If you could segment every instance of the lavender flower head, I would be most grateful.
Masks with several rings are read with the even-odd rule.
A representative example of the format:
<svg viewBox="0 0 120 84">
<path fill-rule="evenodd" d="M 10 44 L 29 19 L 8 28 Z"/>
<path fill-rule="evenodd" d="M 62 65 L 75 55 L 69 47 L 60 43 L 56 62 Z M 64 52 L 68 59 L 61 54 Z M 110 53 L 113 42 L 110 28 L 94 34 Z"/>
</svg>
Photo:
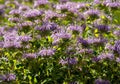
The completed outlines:
<svg viewBox="0 0 120 84">
<path fill-rule="evenodd" d="M 54 17 L 58 17 L 58 14 L 57 13 L 50 10 L 46 10 L 48 11 L 45 11 L 45 16 L 46 20 L 50 18 L 50 19 Z"/>
<path fill-rule="evenodd" d="M 72 5 L 68 4 L 71 2 L 68 3 L 68 2 L 64 4 L 57 4 L 56 7 L 57 10 L 67 10 L 72 7 L 69 7 Z"/>
<path fill-rule="evenodd" d="M 105 2 L 104 0 L 102 4 L 106 6 L 108 6 L 109 3 L 111 3 L 111 0 L 105 0 Z"/>
<path fill-rule="evenodd" d="M 37 7 L 41 5 L 45 5 L 49 3 L 49 1 L 47 0 L 37 0 L 35 1 L 34 2 L 34 7 Z"/>
<path fill-rule="evenodd" d="M 53 40 L 53 45 L 59 44 L 61 40 L 65 41 L 70 39 L 71 38 L 71 34 L 64 32 L 58 32 L 60 33 L 55 33 L 51 35 L 51 37 Z"/>
<path fill-rule="evenodd" d="M 107 58 L 111 60 L 115 59 L 114 58 L 114 54 L 110 53 L 103 53 L 97 57 L 99 60 L 107 59 Z"/>
<path fill-rule="evenodd" d="M 95 5 L 96 4 L 100 4 L 100 0 L 94 0 Z"/>
<path fill-rule="evenodd" d="M 12 17 L 12 18 L 7 19 L 12 22 L 15 22 L 16 23 L 20 21 L 20 19 L 16 17 Z"/>
<path fill-rule="evenodd" d="M 61 18 L 67 16 L 64 14 L 59 14 L 56 12 L 50 10 L 46 10 L 48 11 L 45 11 L 45 20 L 56 18 Z"/>
<path fill-rule="evenodd" d="M 88 45 L 88 41 L 83 39 L 84 38 L 77 38 L 78 43 L 81 43 L 83 45 L 81 46 L 87 47 Z"/>
<path fill-rule="evenodd" d="M 85 21 L 85 18 L 83 14 L 82 13 L 78 13 L 78 16 L 77 21 Z M 82 28 L 82 25 L 81 26 Z"/>
<path fill-rule="evenodd" d="M 3 36 L 5 31 L 4 32 L 5 28 L 6 27 L 0 27 L 0 36 Z"/>
<path fill-rule="evenodd" d="M 32 38 L 30 35 L 25 35 L 23 36 L 19 36 L 19 40 L 23 42 L 27 42 L 33 39 Z"/>
<path fill-rule="evenodd" d="M 17 41 L 12 41 L 14 42 L 8 41 L 6 43 L 5 41 L 3 47 L 6 48 L 14 48 L 12 47 L 16 48 L 20 48 L 21 46 L 21 42 Z"/>
<path fill-rule="evenodd" d="M 77 64 L 77 58 L 75 57 L 73 58 L 67 58 L 68 62 L 68 64 L 74 65 Z"/>
<path fill-rule="evenodd" d="M 0 48 L 3 48 L 4 42 L 2 41 L 0 41 Z"/>
<path fill-rule="evenodd" d="M 51 23 L 45 22 L 47 23 L 42 23 L 44 24 L 40 27 L 37 27 L 34 29 L 39 30 L 42 32 L 51 31 L 58 29 L 57 28 L 57 24 L 53 23 Z"/>
<path fill-rule="evenodd" d="M 120 54 L 120 40 L 119 40 L 115 42 L 114 48 L 114 52 Z"/>
<path fill-rule="evenodd" d="M 23 14 L 24 17 L 29 18 L 34 18 L 42 15 L 43 13 L 44 12 L 36 9 L 31 9 L 27 11 Z"/>
<path fill-rule="evenodd" d="M 66 50 L 66 52 L 68 55 L 72 55 L 75 54 L 76 51 L 73 46 L 69 46 Z"/>
<path fill-rule="evenodd" d="M 60 44 L 60 39 L 55 39 L 54 37 L 52 44 L 52 45 L 56 45 Z"/>
<path fill-rule="evenodd" d="M 16 79 L 16 75 L 11 73 L 10 74 L 2 75 L 4 76 L 0 77 L 3 81 L 12 81 Z"/>
<path fill-rule="evenodd" d="M 98 62 L 100 59 L 96 57 L 93 57 L 91 60 L 94 62 Z"/>
<path fill-rule="evenodd" d="M 120 8 L 120 2 L 110 2 L 112 3 L 107 3 L 106 5 L 112 8 Z"/>
<path fill-rule="evenodd" d="M 67 64 L 68 62 L 66 60 L 60 59 L 59 63 L 63 65 Z"/>
<path fill-rule="evenodd" d="M 13 47 L 17 48 L 21 47 L 21 42 L 17 39 L 19 39 L 19 37 L 16 31 L 11 31 L 13 32 L 6 32 L 3 37 L 4 39 L 4 46 L 2 47 L 7 48 Z"/>
<path fill-rule="evenodd" d="M 78 3 L 72 2 L 68 2 L 64 4 L 57 4 L 56 6 L 57 11 L 58 10 L 65 11 L 63 10 L 68 11 L 69 11 L 73 13 L 77 12 L 79 10 L 76 10 L 80 8 L 80 5 Z"/>
<path fill-rule="evenodd" d="M 110 84 L 110 81 L 101 79 L 96 79 L 95 82 L 95 84 Z"/>
<path fill-rule="evenodd" d="M 4 4 L 0 4 L 0 9 L 3 10 L 5 9 L 5 5 Z"/>
<path fill-rule="evenodd" d="M 24 59 L 25 58 L 29 58 L 32 59 L 37 57 L 36 53 L 27 53 L 23 54 Z"/>
<path fill-rule="evenodd" d="M 19 5 L 19 10 L 22 11 L 26 11 L 30 9 L 28 6 L 22 5 L 20 7 Z"/>
<path fill-rule="evenodd" d="M 21 29 L 28 28 L 34 25 L 33 24 L 32 22 L 25 21 L 27 22 L 18 23 L 17 26 Z"/>
<path fill-rule="evenodd" d="M 91 49 L 81 49 L 79 50 L 78 50 L 77 54 L 90 54 L 88 55 L 93 54 L 93 50 Z"/>
<path fill-rule="evenodd" d="M 6 77 L 7 79 L 5 80 L 10 81 L 11 81 L 16 79 L 16 75 L 14 74 L 8 74 L 10 75 L 6 75 Z"/>
<path fill-rule="evenodd" d="M 17 40 L 18 40 L 18 36 L 19 37 L 17 33 L 17 31 L 13 31 L 11 32 L 5 32 L 3 37 L 4 39 L 4 41 L 12 41 L 16 39 Z"/>
<path fill-rule="evenodd" d="M 0 9 L 0 15 L 3 15 L 4 14 L 4 10 L 2 9 Z"/>
<path fill-rule="evenodd" d="M 72 58 L 60 59 L 59 63 L 63 65 L 64 65 L 68 64 L 73 65 L 77 64 L 77 58 L 73 57 L 75 58 Z"/>
<path fill-rule="evenodd" d="M 104 32 L 108 32 L 110 29 L 110 27 L 106 25 L 97 25 L 94 27 L 98 28 L 99 31 Z"/>
<path fill-rule="evenodd" d="M 56 52 L 52 49 L 43 49 L 39 51 L 38 54 L 38 55 L 43 56 L 53 56 L 55 53 Z"/>
<path fill-rule="evenodd" d="M 105 47 L 105 49 L 112 50 L 114 50 L 114 46 L 110 44 L 106 44 Z"/>
<path fill-rule="evenodd" d="M 77 9 L 88 8 L 88 5 L 86 3 L 82 3 L 80 1 L 77 5 Z"/>
<path fill-rule="evenodd" d="M 107 42 L 108 41 L 104 38 L 88 38 L 88 40 L 87 40 L 89 44 L 93 44 L 99 46 L 97 45 L 101 45 Z"/>
<path fill-rule="evenodd" d="M 65 31 L 60 31 L 60 32 L 53 34 L 50 36 L 54 39 L 70 39 L 71 38 L 71 34 L 69 33 L 63 32 Z"/>
<path fill-rule="evenodd" d="M 68 27 L 68 29 L 73 31 L 73 33 L 81 33 L 82 31 L 82 27 L 80 26 L 74 26 L 72 25 Z"/>
<path fill-rule="evenodd" d="M 116 62 L 120 63 L 120 57 L 117 57 L 116 60 Z"/>
<path fill-rule="evenodd" d="M 18 16 L 22 13 L 17 9 L 14 9 L 10 11 L 9 14 L 17 16 Z"/>
<path fill-rule="evenodd" d="M 100 11 L 98 10 L 97 10 L 92 9 L 88 10 L 85 12 L 84 13 L 84 14 L 87 18 L 88 16 L 93 17 L 99 17 L 100 13 Z"/>
<path fill-rule="evenodd" d="M 120 30 L 117 30 L 112 33 L 119 37 L 120 35 Z"/>
<path fill-rule="evenodd" d="M 57 4 L 56 7 L 57 10 L 62 10 L 60 11 L 67 12 L 68 11 L 74 14 L 75 14 L 79 13 L 79 9 L 86 8 L 88 6 L 84 3 L 80 3 L 72 2 L 67 2 L 63 4 Z"/>
</svg>

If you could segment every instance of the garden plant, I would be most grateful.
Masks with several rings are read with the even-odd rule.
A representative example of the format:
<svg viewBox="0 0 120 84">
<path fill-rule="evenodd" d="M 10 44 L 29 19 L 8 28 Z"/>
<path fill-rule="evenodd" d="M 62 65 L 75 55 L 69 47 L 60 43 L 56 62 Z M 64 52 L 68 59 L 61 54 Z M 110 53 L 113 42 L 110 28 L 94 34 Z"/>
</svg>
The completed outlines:
<svg viewBox="0 0 120 84">
<path fill-rule="evenodd" d="M 83 0 L 81 3 L 81 0 L 0 0 L 0 84 L 120 84 L 120 4 L 119 0 L 97 0 L 91 1 Z"/>
</svg>

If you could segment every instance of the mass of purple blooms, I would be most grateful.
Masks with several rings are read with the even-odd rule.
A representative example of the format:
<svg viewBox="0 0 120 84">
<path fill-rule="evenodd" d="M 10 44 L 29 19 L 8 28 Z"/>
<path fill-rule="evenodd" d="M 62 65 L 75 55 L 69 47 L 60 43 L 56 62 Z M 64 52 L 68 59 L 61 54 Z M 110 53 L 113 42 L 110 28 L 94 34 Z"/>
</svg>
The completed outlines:
<svg viewBox="0 0 120 84">
<path fill-rule="evenodd" d="M 81 3 L 81 0 L 2 0 L 0 6 L 0 84 L 119 84 L 120 82 L 120 1 L 114 0 L 97 0 L 91 1 L 83 0 Z"/>
</svg>

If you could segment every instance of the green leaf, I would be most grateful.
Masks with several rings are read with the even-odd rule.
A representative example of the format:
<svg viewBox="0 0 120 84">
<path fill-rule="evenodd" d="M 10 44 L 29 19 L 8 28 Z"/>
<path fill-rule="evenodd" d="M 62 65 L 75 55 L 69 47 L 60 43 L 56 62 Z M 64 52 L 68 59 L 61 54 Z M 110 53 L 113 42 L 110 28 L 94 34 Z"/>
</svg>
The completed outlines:
<svg viewBox="0 0 120 84">
<path fill-rule="evenodd" d="M 35 76 L 34 79 L 34 83 L 37 83 L 37 80 Z"/>
</svg>

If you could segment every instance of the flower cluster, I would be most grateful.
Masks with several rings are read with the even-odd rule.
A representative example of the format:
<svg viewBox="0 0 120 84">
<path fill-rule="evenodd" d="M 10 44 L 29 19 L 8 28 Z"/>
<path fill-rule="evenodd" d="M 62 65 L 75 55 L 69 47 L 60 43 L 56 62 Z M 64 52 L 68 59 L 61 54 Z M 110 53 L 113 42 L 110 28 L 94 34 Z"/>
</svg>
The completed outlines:
<svg viewBox="0 0 120 84">
<path fill-rule="evenodd" d="M 3 47 L 6 48 L 14 47 L 18 48 L 21 47 L 21 43 L 18 39 L 19 37 L 17 33 L 17 31 L 14 31 L 10 32 L 5 32 L 4 37 L 3 35 L 4 40 L 4 44 Z"/>
<path fill-rule="evenodd" d="M 34 2 L 34 7 L 40 6 L 41 5 L 45 5 L 49 3 L 49 1 L 47 0 L 37 0 L 35 1 Z"/>
<path fill-rule="evenodd" d="M 120 65 L 120 11 L 120 2 L 111 0 L 94 0 L 94 2 L 81 2 L 73 0 L 5 0 L 1 0 L 0 9 L 0 25 L 1 23 L 0 32 L 0 84 L 94 84 L 119 84 L 120 80 L 120 73 L 119 69 Z"/>
<path fill-rule="evenodd" d="M 38 55 L 43 56 L 53 56 L 55 53 L 56 52 L 52 49 L 43 49 L 39 51 L 38 54 Z"/>
<path fill-rule="evenodd" d="M 107 80 L 97 79 L 95 80 L 95 84 L 109 84 L 111 83 Z"/>
<path fill-rule="evenodd" d="M 11 73 L 9 74 L 7 74 L 0 77 L 0 79 L 2 79 L 4 81 L 12 81 L 16 79 L 16 75 Z"/>
<path fill-rule="evenodd" d="M 66 58 L 65 60 L 61 59 L 60 62 L 60 64 L 64 65 L 66 64 L 70 65 L 68 64 L 73 65 L 77 64 L 77 58 Z"/>
<path fill-rule="evenodd" d="M 32 18 L 40 16 L 44 13 L 43 12 L 39 10 L 35 9 L 31 10 L 33 9 L 27 11 L 22 15 L 26 18 Z"/>
</svg>

